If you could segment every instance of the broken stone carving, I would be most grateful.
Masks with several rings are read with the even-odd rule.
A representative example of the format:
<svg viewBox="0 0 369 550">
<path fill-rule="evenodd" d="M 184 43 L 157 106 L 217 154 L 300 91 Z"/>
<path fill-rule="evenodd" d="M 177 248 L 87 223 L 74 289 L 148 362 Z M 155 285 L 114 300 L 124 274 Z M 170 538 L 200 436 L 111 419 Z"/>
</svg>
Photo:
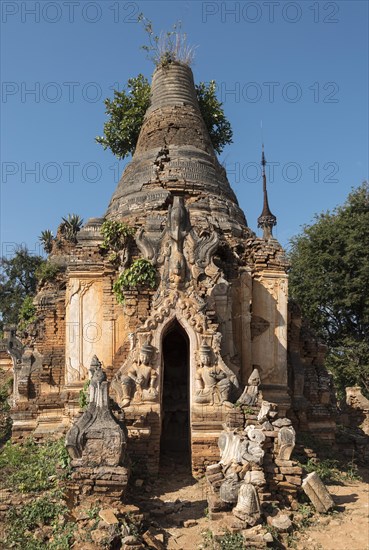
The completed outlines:
<svg viewBox="0 0 369 550">
<path fill-rule="evenodd" d="M 33 345 L 29 344 L 24 347 L 20 362 L 16 361 L 14 365 L 14 377 L 15 399 L 28 399 L 30 396 L 30 391 L 31 375 L 33 371 L 37 369 L 42 370 L 42 356 L 35 350 Z"/>
<path fill-rule="evenodd" d="M 278 458 L 286 460 L 289 460 L 295 446 L 295 429 L 291 426 L 282 426 L 278 434 L 278 441 L 279 447 Z"/>
<path fill-rule="evenodd" d="M 311 501 L 315 508 L 317 512 L 323 513 L 327 513 L 330 509 L 334 507 L 334 502 L 330 494 L 321 480 L 317 473 L 314 471 L 307 475 L 304 479 L 302 483 L 302 487 L 304 491 Z"/>
<path fill-rule="evenodd" d="M 244 481 L 241 485 L 239 490 L 237 504 L 232 513 L 248 525 L 253 526 L 257 523 L 261 516 L 259 498 L 256 489 L 252 483 L 246 482 Z"/>
<path fill-rule="evenodd" d="M 126 436 L 123 430 L 111 412 L 109 403 L 108 386 L 106 375 L 98 358 L 94 356 L 91 362 L 90 371 L 91 375 L 90 384 L 90 401 L 87 409 L 71 428 L 66 437 L 66 447 L 70 456 L 74 459 L 79 459 L 79 462 L 91 466 L 118 466 L 124 462 L 126 447 Z"/>
<path fill-rule="evenodd" d="M 220 497 L 223 502 L 235 504 L 237 502 L 238 494 L 241 483 L 236 473 L 230 472 L 220 486 Z"/>
<path fill-rule="evenodd" d="M 238 400 L 239 403 L 252 406 L 257 402 L 257 399 L 259 390 L 259 386 L 261 382 L 259 373 L 257 368 L 254 368 L 248 380 L 248 384 L 245 388 L 241 396 Z"/>
<path fill-rule="evenodd" d="M 252 398 L 253 405 L 247 404 L 241 405 L 229 412 L 218 441 L 220 453 L 220 462 L 207 467 L 206 477 L 209 484 L 208 499 L 209 511 L 214 512 L 222 511 L 228 513 L 232 507 L 232 515 L 243 523 L 243 528 L 254 526 L 266 511 L 260 503 L 281 498 L 281 493 L 285 492 L 286 503 L 290 503 L 292 498 L 297 494 L 297 489 L 301 484 L 302 469 L 297 463 L 289 460 L 295 444 L 295 432 L 289 419 L 284 417 L 278 418 L 278 406 L 263 399 L 259 388 L 260 378 L 256 368 L 249 379 L 244 395 Z"/>
<path fill-rule="evenodd" d="M 220 435 L 218 444 L 221 452 L 221 456 L 220 463 L 226 465 L 232 462 L 243 464 L 249 462 L 261 465 L 264 454 L 262 447 L 263 438 L 260 438 L 260 441 L 256 441 L 250 440 L 247 432 L 240 433 L 236 433 L 229 430 L 224 430 Z"/>
<path fill-rule="evenodd" d="M 265 436 L 262 430 L 261 429 L 257 429 L 254 425 L 248 425 L 245 429 L 245 431 L 250 441 L 255 442 L 261 445 L 265 440 Z"/>
<path fill-rule="evenodd" d="M 95 355 L 91 361 L 90 372 L 90 401 L 87 409 L 71 428 L 66 436 L 66 447 L 72 459 L 71 463 L 72 471 L 71 477 L 67 484 L 73 493 L 76 503 L 80 502 L 86 495 L 95 494 L 96 498 L 101 501 L 107 500 L 111 502 L 121 499 L 128 483 L 129 473 L 129 461 L 126 453 L 127 439 L 125 427 L 115 419 L 111 411 L 108 393 L 108 383 L 100 361 Z"/>
<path fill-rule="evenodd" d="M 155 402 L 158 396 L 158 392 L 156 388 L 157 378 L 157 373 L 153 365 L 153 359 L 155 351 L 154 347 L 147 343 L 144 343 L 140 350 L 138 359 L 133 359 L 132 363 L 126 372 L 127 365 L 123 365 L 113 381 L 112 386 L 118 395 L 119 403 L 122 407 L 128 407 L 132 401 L 136 403 L 149 402 Z"/>
</svg>

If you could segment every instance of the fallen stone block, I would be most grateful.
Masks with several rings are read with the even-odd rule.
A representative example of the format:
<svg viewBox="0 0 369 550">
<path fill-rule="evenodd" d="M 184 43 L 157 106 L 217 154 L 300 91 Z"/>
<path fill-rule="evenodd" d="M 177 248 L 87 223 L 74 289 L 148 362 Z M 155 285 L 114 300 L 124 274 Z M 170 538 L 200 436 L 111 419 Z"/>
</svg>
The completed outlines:
<svg viewBox="0 0 369 550">
<path fill-rule="evenodd" d="M 285 477 L 287 482 L 288 482 L 294 485 L 299 486 L 301 485 L 301 478 L 298 476 L 292 476 L 286 475 Z"/>
<path fill-rule="evenodd" d="M 206 469 L 206 476 L 210 476 L 214 474 L 218 473 L 222 471 L 222 468 L 220 464 L 219 463 L 208 466 Z"/>
<path fill-rule="evenodd" d="M 291 530 L 292 528 L 292 523 L 289 517 L 285 514 L 281 514 L 277 516 L 272 518 L 270 524 L 276 529 L 280 532 L 287 532 Z"/>
<path fill-rule="evenodd" d="M 305 493 L 309 498 L 314 506 L 317 512 L 323 513 L 327 513 L 330 509 L 334 507 L 334 502 L 332 498 L 327 489 L 316 472 L 314 471 L 307 475 L 304 479 L 302 483 L 302 487 Z"/>
<path fill-rule="evenodd" d="M 101 509 L 99 512 L 99 516 L 106 524 L 111 525 L 117 524 L 120 522 L 119 521 L 114 512 L 111 508 L 106 508 L 108 509 Z"/>
<path fill-rule="evenodd" d="M 198 523 L 197 521 L 193 519 L 190 519 L 185 521 L 184 520 L 183 525 L 186 529 L 187 528 L 197 525 Z"/>
<path fill-rule="evenodd" d="M 156 550 L 165 550 L 165 547 L 149 530 L 144 533 L 142 537 L 145 542 L 148 546 L 148 547 L 153 549 Z"/>
<path fill-rule="evenodd" d="M 209 483 L 213 484 L 224 479 L 224 475 L 223 472 L 219 472 L 212 475 L 205 474 Z"/>
</svg>

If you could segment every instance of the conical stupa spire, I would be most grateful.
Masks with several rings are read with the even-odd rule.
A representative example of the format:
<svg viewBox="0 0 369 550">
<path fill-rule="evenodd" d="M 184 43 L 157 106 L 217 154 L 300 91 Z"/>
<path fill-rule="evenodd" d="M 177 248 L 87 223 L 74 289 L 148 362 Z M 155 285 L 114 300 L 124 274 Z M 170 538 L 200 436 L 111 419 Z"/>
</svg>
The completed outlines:
<svg viewBox="0 0 369 550">
<path fill-rule="evenodd" d="M 272 237 L 272 229 L 277 223 L 277 219 L 271 212 L 269 207 L 267 191 L 266 176 L 265 170 L 266 162 L 264 151 L 264 144 L 262 144 L 262 158 L 261 163 L 262 167 L 263 189 L 263 208 L 262 212 L 257 221 L 259 227 L 263 229 L 263 238 L 267 240 Z"/>
<path fill-rule="evenodd" d="M 227 179 L 225 170 L 220 164 L 214 151 L 208 131 L 200 111 L 191 69 L 185 63 L 173 62 L 155 69 L 151 87 L 151 103 L 146 113 L 132 160 L 127 166 L 113 195 L 106 214 L 108 218 L 122 219 L 140 211 L 159 210 L 170 200 L 172 195 L 180 193 L 193 198 L 189 207 L 198 212 L 218 212 L 222 219 L 230 218 L 236 223 L 245 226 L 246 222 L 235 195 Z"/>
</svg>

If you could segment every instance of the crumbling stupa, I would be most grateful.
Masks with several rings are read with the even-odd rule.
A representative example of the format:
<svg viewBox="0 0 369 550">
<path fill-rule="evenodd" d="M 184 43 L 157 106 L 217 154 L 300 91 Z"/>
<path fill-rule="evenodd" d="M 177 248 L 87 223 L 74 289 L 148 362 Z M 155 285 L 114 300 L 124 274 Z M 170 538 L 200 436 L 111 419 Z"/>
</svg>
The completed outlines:
<svg viewBox="0 0 369 550">
<path fill-rule="evenodd" d="M 277 405 L 281 416 L 287 414 L 305 429 L 315 429 L 322 421 L 327 439 L 333 432 L 329 378 L 322 367 L 323 350 L 310 339 L 301 337 L 301 320 L 296 310 L 289 321 L 287 263 L 282 249 L 271 233 L 276 221 L 268 206 L 264 169 L 264 208 L 258 221 L 264 235 L 259 239 L 249 227 L 227 179 L 225 169 L 219 164 L 198 106 L 191 69 L 180 62 L 156 68 L 153 78 L 151 104 L 146 114 L 134 155 L 124 172 L 105 214 L 105 219 L 123 222 L 134 229 L 134 235 L 127 238 L 117 266 L 103 247 L 101 228 L 104 218 L 91 218 L 79 233 L 77 243 L 55 245 L 49 260 L 63 268 L 53 281 L 44 281 L 36 297 L 37 320 L 30 329 L 26 346 L 8 334 L 14 360 L 15 386 L 13 410 L 13 439 L 19 439 L 32 432 L 36 438 L 65 433 L 79 409 L 79 396 L 88 378 L 92 357 L 97 354 L 110 383 L 109 392 L 116 411 L 123 411 L 128 433 L 128 452 L 135 461 L 144 464 L 151 473 L 157 473 L 161 451 L 174 450 L 189 454 L 194 473 L 219 460 L 218 438 L 225 420 L 254 369 L 259 371 L 263 398 Z M 112 288 L 117 276 L 139 259 L 147 260 L 155 269 L 155 289 L 141 284 L 124 292 L 124 302 L 119 304 Z"/>
</svg>

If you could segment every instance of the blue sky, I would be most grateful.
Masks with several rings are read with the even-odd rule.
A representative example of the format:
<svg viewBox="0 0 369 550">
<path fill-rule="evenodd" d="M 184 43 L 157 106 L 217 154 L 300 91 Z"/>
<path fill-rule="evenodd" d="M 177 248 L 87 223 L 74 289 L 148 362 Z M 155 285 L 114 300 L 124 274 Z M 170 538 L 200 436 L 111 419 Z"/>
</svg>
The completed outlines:
<svg viewBox="0 0 369 550">
<path fill-rule="evenodd" d="M 151 20 L 156 31 L 169 30 L 175 21 L 181 20 L 190 42 L 197 46 L 193 69 L 196 82 L 216 79 L 219 95 L 234 132 L 234 143 L 226 148 L 220 158 L 227 168 L 229 179 L 253 231 L 262 205 L 260 172 L 261 140 L 261 119 L 267 160 L 273 163 L 269 168 L 269 192 L 271 209 L 279 220 L 275 233 L 283 245 L 318 213 L 343 202 L 349 191 L 368 177 L 368 3 L 364 1 L 299 1 L 194 2 L 62 1 L 3 1 L 1 5 L 1 219 L 0 223 L 2 254 L 11 254 L 15 244 L 25 243 L 31 250 L 38 250 L 37 237 L 43 229 L 50 228 L 55 232 L 62 216 L 75 211 L 85 219 L 103 215 L 126 162 L 117 160 L 94 141 L 96 135 L 101 134 L 105 118 L 103 99 L 112 95 L 113 87 L 123 87 L 129 77 L 142 73 L 150 78 L 154 67 L 139 47 L 148 41 L 142 26 L 134 21 L 141 11 Z"/>
</svg>

